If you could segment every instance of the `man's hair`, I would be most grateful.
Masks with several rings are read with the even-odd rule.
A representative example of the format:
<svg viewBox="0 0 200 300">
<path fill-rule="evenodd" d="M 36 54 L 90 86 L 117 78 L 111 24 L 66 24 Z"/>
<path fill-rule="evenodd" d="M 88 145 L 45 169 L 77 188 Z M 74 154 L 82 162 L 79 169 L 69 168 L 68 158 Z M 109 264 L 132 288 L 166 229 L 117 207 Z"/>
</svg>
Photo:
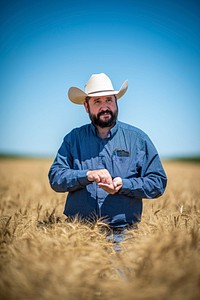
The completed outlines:
<svg viewBox="0 0 200 300">
<path fill-rule="evenodd" d="M 89 96 L 86 96 L 85 101 L 87 104 L 90 98 Z"/>
</svg>

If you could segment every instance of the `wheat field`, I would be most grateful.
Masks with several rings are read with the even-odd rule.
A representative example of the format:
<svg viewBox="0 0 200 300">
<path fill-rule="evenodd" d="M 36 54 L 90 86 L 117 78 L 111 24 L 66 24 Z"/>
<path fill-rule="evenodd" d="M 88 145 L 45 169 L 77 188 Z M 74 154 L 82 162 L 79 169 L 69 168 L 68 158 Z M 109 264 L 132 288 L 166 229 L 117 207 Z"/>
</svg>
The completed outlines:
<svg viewBox="0 0 200 300">
<path fill-rule="evenodd" d="M 35 300 L 68 299 L 72 300 L 79 299 L 95 300 L 99 299 L 116 300 L 178 299 L 183 300 L 195 300 L 200 299 L 200 232 L 199 228 L 200 218 L 200 164 L 176 162 L 163 162 L 168 178 L 168 185 L 165 193 L 161 198 L 153 200 L 144 200 L 144 208 L 142 220 L 137 229 L 129 231 L 125 239 L 121 244 L 121 251 L 116 251 L 113 243 L 107 240 L 105 234 L 101 232 L 101 222 L 94 224 L 84 224 L 77 221 L 66 223 L 63 211 L 66 195 L 56 193 L 49 188 L 47 174 L 52 161 L 39 159 L 0 159 L 0 299 L 26 299 Z"/>
</svg>

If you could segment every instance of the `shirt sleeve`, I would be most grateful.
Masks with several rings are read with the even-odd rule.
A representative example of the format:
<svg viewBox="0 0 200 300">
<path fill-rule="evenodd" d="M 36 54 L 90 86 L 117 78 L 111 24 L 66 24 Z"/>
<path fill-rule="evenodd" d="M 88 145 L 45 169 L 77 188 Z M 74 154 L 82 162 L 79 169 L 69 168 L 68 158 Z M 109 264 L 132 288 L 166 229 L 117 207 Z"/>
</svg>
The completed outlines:
<svg viewBox="0 0 200 300">
<path fill-rule="evenodd" d="M 57 192 L 72 192 L 76 190 L 84 188 L 87 184 L 91 183 L 87 178 L 86 174 L 88 170 L 74 170 L 73 167 L 73 163 L 70 144 L 70 140 L 65 139 L 64 140 L 49 171 L 48 175 L 50 184 L 53 190 Z"/>
<path fill-rule="evenodd" d="M 167 184 L 167 178 L 157 151 L 155 147 L 147 135 L 146 135 L 136 141 L 138 142 L 136 144 L 137 176 L 132 177 L 128 178 L 122 178 L 122 187 L 118 194 L 122 194 L 139 199 L 146 198 L 150 199 L 159 197 L 163 194 Z"/>
</svg>

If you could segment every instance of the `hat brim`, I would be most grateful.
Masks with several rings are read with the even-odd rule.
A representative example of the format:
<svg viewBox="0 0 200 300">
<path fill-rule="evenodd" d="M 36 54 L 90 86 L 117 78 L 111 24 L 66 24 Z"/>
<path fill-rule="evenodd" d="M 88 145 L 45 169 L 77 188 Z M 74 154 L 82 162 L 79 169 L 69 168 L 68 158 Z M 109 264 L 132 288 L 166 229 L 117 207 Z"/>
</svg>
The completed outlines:
<svg viewBox="0 0 200 300">
<path fill-rule="evenodd" d="M 85 98 L 88 96 L 91 97 L 104 96 L 111 95 L 115 95 L 117 98 L 118 99 L 122 97 L 126 92 L 128 88 L 128 80 L 126 80 L 122 85 L 119 91 L 114 91 L 116 90 L 110 91 L 101 91 L 96 93 L 92 93 L 88 94 L 84 92 L 84 91 L 76 87 L 71 87 L 68 91 L 68 97 L 73 103 L 78 104 L 82 104 L 85 102 Z"/>
</svg>

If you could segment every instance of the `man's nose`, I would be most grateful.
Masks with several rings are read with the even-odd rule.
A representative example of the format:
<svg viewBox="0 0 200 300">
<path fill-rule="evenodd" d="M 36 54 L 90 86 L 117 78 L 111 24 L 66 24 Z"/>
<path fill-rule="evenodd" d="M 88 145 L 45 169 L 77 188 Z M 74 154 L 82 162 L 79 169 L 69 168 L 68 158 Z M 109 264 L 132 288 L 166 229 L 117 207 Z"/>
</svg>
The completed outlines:
<svg viewBox="0 0 200 300">
<path fill-rule="evenodd" d="M 101 105 L 101 110 L 105 110 L 109 108 L 109 106 L 107 102 L 103 102 Z"/>
</svg>

